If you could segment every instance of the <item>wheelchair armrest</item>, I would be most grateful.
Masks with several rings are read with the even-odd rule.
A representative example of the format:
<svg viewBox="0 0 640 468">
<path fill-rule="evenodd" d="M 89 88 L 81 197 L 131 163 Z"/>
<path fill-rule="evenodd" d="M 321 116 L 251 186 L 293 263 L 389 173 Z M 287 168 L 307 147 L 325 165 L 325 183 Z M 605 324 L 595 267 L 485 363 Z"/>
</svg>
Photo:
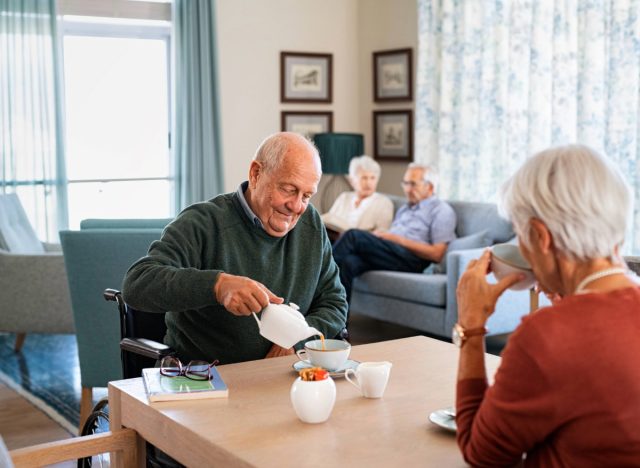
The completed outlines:
<svg viewBox="0 0 640 468">
<path fill-rule="evenodd" d="M 157 360 L 159 360 L 166 356 L 174 355 L 175 351 L 167 345 L 143 338 L 125 338 L 121 340 L 120 345 L 121 350 L 129 352 Z"/>
<path fill-rule="evenodd" d="M 110 288 L 108 288 L 104 290 L 103 295 L 104 299 L 108 301 L 117 301 L 117 296 L 121 294 L 119 290 L 114 289 Z"/>
</svg>

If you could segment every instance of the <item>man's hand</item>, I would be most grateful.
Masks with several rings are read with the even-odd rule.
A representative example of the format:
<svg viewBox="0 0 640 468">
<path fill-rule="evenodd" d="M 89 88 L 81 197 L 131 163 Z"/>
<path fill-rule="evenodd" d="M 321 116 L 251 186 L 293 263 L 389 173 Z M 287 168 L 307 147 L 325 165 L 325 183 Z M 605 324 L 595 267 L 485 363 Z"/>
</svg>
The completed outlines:
<svg viewBox="0 0 640 468">
<path fill-rule="evenodd" d="M 479 259 L 471 261 L 461 278 L 456 291 L 458 303 L 458 322 L 466 329 L 476 328 L 485 326 L 486 322 L 495 309 L 496 302 L 501 294 L 511 286 L 524 278 L 522 273 L 514 273 L 506 276 L 496 284 L 487 283 L 486 276 L 489 271 L 490 259 L 490 250 L 486 249 Z"/>
<path fill-rule="evenodd" d="M 372 233 L 377 237 L 400 245 L 402 245 L 402 242 L 405 238 L 397 234 L 392 233 L 388 231 L 381 230 L 377 230 Z"/>
<path fill-rule="evenodd" d="M 284 299 L 275 295 L 267 288 L 263 284 L 246 277 L 220 273 L 213 288 L 216 300 L 234 315 L 243 316 L 249 315 L 253 312 L 259 312 L 270 303 L 280 304 L 283 303 Z"/>
<path fill-rule="evenodd" d="M 266 358 L 270 358 L 291 355 L 295 353 L 295 352 L 293 348 L 286 349 L 279 346 L 280 345 L 273 344 L 271 348 L 265 357 Z"/>
<path fill-rule="evenodd" d="M 408 250 L 413 254 L 421 258 L 437 263 L 442 260 L 447 250 L 447 243 L 430 244 L 426 242 L 422 242 L 410 239 L 403 236 L 382 230 L 377 230 L 372 233 L 379 238 L 392 242 Z"/>
</svg>

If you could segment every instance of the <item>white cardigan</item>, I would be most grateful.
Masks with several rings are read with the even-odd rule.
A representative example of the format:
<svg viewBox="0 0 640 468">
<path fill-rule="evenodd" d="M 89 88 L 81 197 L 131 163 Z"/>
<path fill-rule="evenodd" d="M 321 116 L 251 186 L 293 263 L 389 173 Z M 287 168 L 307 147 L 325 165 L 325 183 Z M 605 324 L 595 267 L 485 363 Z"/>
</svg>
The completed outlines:
<svg viewBox="0 0 640 468">
<path fill-rule="evenodd" d="M 357 196 L 354 191 L 341 193 L 335 201 L 329 212 L 322 215 L 322 219 L 328 227 L 340 232 L 349 229 L 360 229 L 370 231 L 378 229 L 388 229 L 392 223 L 394 211 L 394 206 L 392 201 L 387 197 L 376 192 L 370 196 L 362 200 L 358 207 L 355 206 Z"/>
</svg>

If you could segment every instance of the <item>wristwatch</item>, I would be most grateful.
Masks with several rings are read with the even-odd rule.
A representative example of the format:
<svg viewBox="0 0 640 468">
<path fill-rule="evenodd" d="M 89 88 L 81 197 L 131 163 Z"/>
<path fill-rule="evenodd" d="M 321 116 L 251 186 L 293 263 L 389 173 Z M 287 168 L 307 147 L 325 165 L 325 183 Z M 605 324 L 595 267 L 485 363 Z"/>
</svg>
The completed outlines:
<svg viewBox="0 0 640 468">
<path fill-rule="evenodd" d="M 452 330 L 452 340 L 453 344 L 460 348 L 462 348 L 469 337 L 481 335 L 483 336 L 487 334 L 489 330 L 485 327 L 481 327 L 468 329 L 463 328 L 459 323 L 456 323 Z"/>
</svg>

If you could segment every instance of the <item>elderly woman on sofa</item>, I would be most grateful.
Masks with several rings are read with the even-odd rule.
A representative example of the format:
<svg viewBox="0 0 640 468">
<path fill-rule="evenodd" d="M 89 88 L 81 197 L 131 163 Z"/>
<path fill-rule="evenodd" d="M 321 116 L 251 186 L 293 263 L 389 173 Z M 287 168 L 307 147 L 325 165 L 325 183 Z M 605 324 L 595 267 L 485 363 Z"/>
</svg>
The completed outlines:
<svg viewBox="0 0 640 468">
<path fill-rule="evenodd" d="M 515 274 L 491 285 L 485 280 L 490 264 L 490 252 L 470 264 L 458 285 L 459 323 L 454 333 L 461 344 L 456 398 L 458 442 L 466 461 L 475 466 L 506 466 L 520 462 L 525 453 L 525 466 L 637 466 L 640 461 L 640 367 L 636 358 L 640 353 L 640 290 L 617 255 L 627 228 L 631 205 L 630 189 L 618 170 L 605 158 L 584 146 L 565 146 L 544 151 L 529 159 L 502 188 L 502 209 L 512 221 L 519 240 L 521 253 L 530 263 L 542 290 L 557 298 L 550 307 L 545 307 L 526 317 L 510 338 L 492 386 L 488 386 L 484 362 L 484 327 L 500 295 L 521 278 Z"/>
<path fill-rule="evenodd" d="M 351 159 L 349 167 L 349 180 L 354 190 L 340 194 L 328 212 L 321 216 L 326 225 L 331 238 L 335 240 L 340 233 L 349 229 L 360 229 L 370 231 L 381 229 L 385 230 L 389 228 L 393 219 L 394 209 L 392 201 L 387 197 L 376 192 L 381 170 L 379 164 L 369 156 L 365 155 Z"/>
</svg>

